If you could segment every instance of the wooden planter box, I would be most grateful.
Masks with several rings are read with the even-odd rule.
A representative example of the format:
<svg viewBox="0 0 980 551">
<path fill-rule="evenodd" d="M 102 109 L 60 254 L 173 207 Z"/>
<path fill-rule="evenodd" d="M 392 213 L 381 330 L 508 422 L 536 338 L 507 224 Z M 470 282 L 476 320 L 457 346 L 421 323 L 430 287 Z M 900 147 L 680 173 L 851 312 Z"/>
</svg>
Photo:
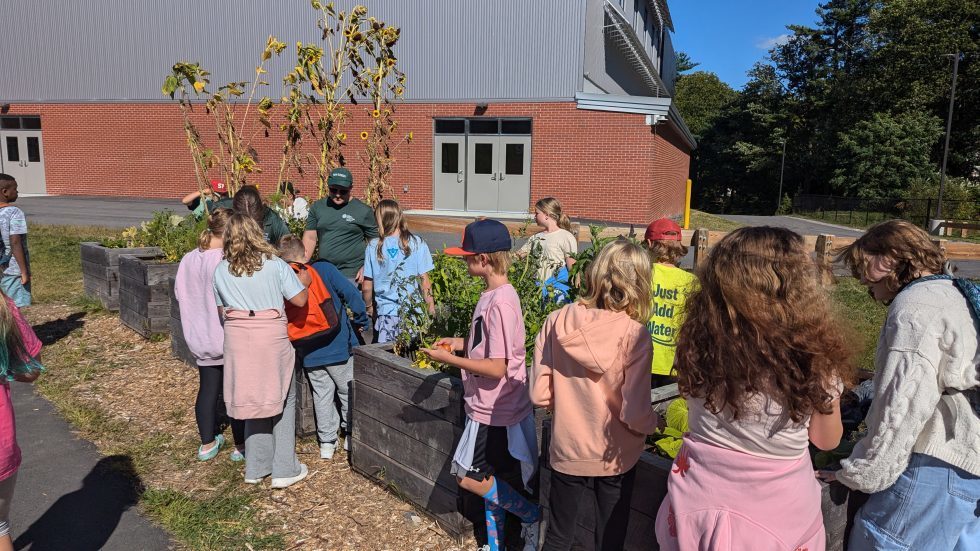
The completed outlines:
<svg viewBox="0 0 980 551">
<path fill-rule="evenodd" d="M 170 300 L 171 292 L 168 280 L 175 276 L 178 264 L 164 262 L 161 255 L 121 255 L 119 262 L 119 304 L 120 318 L 124 324 L 146 338 L 159 334 L 166 334 L 170 332 Z"/>
<path fill-rule="evenodd" d="M 417 369 L 409 361 L 390 352 L 390 345 L 369 345 L 355 348 L 352 404 L 350 461 L 354 470 L 381 484 L 428 513 L 448 533 L 459 540 L 473 533 L 473 526 L 462 513 L 463 506 L 455 477 L 450 472 L 452 456 L 463 430 L 465 417 L 462 404 L 463 389 L 460 379 L 438 371 Z"/>
<path fill-rule="evenodd" d="M 175 279 L 170 277 L 167 284 L 170 303 L 169 316 L 169 324 L 171 339 L 171 350 L 173 357 L 181 360 L 193 367 L 197 367 L 196 359 L 189 349 L 183 335 L 180 314 L 179 304 L 174 294 Z"/>
<path fill-rule="evenodd" d="M 84 291 L 87 296 L 100 301 L 104 308 L 111 311 L 119 311 L 119 290 L 120 286 L 119 269 L 120 256 L 129 254 L 142 255 L 159 255 L 163 252 L 157 247 L 123 248 L 108 248 L 94 242 L 84 242 L 80 244 Z"/>
</svg>

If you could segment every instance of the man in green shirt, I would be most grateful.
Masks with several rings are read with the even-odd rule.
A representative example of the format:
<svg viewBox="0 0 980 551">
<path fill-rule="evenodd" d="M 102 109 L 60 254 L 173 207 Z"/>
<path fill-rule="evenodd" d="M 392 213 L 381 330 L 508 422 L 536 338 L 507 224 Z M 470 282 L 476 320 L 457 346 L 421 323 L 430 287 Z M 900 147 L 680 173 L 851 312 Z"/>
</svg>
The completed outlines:
<svg viewBox="0 0 980 551">
<path fill-rule="evenodd" d="M 327 180 L 329 195 L 316 201 L 310 206 L 303 241 L 308 259 L 312 260 L 323 259 L 333 264 L 346 277 L 359 284 L 363 281 L 363 267 L 366 244 L 368 240 L 379 236 L 373 209 L 357 199 L 350 199 L 354 180 L 349 170 L 345 168 L 337 168 L 332 170 Z M 311 258 L 314 248 L 317 248 L 317 258 Z"/>
</svg>

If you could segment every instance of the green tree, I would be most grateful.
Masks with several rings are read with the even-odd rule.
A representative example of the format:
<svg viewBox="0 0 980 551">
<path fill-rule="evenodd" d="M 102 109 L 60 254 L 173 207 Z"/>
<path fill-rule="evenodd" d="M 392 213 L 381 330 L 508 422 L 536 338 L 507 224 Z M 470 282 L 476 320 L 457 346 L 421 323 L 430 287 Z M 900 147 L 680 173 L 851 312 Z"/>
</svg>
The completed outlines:
<svg viewBox="0 0 980 551">
<path fill-rule="evenodd" d="M 875 113 L 869 118 L 856 124 L 853 128 L 840 134 L 838 159 L 840 163 L 831 181 L 834 189 L 846 195 L 874 198 L 899 196 L 911 183 L 929 179 L 934 170 L 934 165 L 930 158 L 930 152 L 942 134 L 941 122 L 937 117 L 921 113 L 913 112 L 894 115 L 886 113 Z"/>
<path fill-rule="evenodd" d="M 727 84 L 721 81 L 714 72 L 697 71 L 688 75 L 678 81 L 675 92 L 674 102 L 692 133 L 699 139 L 707 129 L 711 127 L 724 108 L 737 98 L 737 93 Z"/>
</svg>

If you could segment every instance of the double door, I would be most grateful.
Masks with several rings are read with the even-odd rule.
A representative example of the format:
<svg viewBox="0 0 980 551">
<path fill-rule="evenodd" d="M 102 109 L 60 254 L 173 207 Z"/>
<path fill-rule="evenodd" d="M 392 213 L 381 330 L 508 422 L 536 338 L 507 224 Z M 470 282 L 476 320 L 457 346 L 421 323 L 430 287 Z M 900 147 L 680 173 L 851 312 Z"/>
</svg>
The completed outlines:
<svg viewBox="0 0 980 551">
<path fill-rule="evenodd" d="M 0 130 L 0 171 L 14 177 L 18 184 L 18 193 L 23 194 L 46 194 L 43 147 L 40 130 Z"/>
<path fill-rule="evenodd" d="M 434 172 L 435 196 L 434 207 L 438 210 L 459 210 L 483 212 L 528 212 L 530 198 L 530 136 L 484 136 L 471 134 L 466 136 L 435 136 Z"/>
</svg>

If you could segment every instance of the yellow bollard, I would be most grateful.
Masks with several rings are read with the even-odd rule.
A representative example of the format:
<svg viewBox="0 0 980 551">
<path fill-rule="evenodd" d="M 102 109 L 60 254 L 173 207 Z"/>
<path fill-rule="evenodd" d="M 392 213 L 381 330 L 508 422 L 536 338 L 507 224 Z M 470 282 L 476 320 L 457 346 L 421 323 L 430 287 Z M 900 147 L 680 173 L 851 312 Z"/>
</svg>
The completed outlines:
<svg viewBox="0 0 980 551">
<path fill-rule="evenodd" d="M 692 181 L 689 179 L 687 179 L 686 184 L 686 191 L 684 212 L 683 223 L 683 229 L 689 229 L 690 221 L 690 210 L 692 187 Z"/>
</svg>

